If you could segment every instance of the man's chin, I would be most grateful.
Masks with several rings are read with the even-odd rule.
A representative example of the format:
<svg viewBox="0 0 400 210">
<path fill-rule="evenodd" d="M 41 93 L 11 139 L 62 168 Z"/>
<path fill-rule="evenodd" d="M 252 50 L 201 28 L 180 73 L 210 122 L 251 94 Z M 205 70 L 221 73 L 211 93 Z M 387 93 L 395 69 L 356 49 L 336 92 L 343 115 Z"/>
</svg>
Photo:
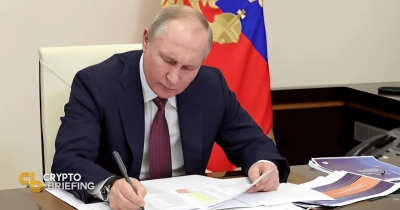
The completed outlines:
<svg viewBox="0 0 400 210">
<path fill-rule="evenodd" d="M 177 95 L 178 93 L 179 92 L 175 90 L 171 90 L 167 89 L 169 90 L 159 91 L 159 93 L 155 93 L 159 96 L 157 97 L 164 98 L 170 98 Z"/>
</svg>

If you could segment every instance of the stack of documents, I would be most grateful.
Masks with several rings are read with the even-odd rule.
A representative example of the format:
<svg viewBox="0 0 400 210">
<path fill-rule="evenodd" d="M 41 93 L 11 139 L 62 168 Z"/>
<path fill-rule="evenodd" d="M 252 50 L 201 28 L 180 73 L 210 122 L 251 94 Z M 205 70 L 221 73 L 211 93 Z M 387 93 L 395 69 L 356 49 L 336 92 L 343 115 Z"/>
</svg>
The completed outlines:
<svg viewBox="0 0 400 210">
<path fill-rule="evenodd" d="M 260 179 L 252 183 L 247 177 L 230 179 L 219 179 L 196 175 L 176 177 L 171 178 L 145 181 L 140 182 L 146 187 L 147 193 L 145 200 L 145 210 L 152 210 L 158 209 L 167 210 L 188 210 L 207 209 L 211 210 L 224 209 L 235 209 L 248 208 L 261 209 L 267 206 L 277 210 L 291 210 L 300 208 L 290 204 L 293 202 L 316 200 L 334 200 L 330 196 L 307 187 L 289 183 L 282 183 L 276 191 L 268 192 L 261 192 L 248 194 L 246 191 L 252 186 L 257 183 Z M 84 210 L 87 209 L 110 209 L 107 203 L 85 204 L 68 193 L 62 190 L 46 190 L 66 202 L 75 208 Z"/>
<path fill-rule="evenodd" d="M 299 202 L 295 204 L 303 207 L 336 206 L 342 206 L 363 200 L 387 195 L 399 189 L 400 185 L 395 183 L 367 176 L 351 173 L 344 171 L 334 171 L 326 177 L 319 177 L 307 183 L 301 184 L 301 186 L 312 189 L 325 194 L 335 199 L 333 200 L 314 200 Z"/>
<path fill-rule="evenodd" d="M 384 163 L 376 159 L 372 156 L 357 156 L 355 157 L 335 157 L 317 158 L 313 158 L 309 161 L 309 165 L 313 168 L 326 173 L 330 173 L 334 171 L 341 171 L 341 170 L 349 172 L 372 177 L 389 181 L 400 181 L 400 168 L 390 164 Z"/>
</svg>

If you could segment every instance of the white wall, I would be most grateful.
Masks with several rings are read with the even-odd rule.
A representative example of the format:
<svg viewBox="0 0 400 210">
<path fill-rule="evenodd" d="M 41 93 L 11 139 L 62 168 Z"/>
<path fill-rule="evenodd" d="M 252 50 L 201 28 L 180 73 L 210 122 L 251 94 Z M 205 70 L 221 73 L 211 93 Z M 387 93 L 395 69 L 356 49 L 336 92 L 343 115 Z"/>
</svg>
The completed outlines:
<svg viewBox="0 0 400 210">
<path fill-rule="evenodd" d="M 264 0 L 264 7 L 267 35 L 268 51 L 272 88 L 318 85 L 392 81 L 400 81 L 400 0 L 338 0 L 334 1 L 322 0 Z"/>
<path fill-rule="evenodd" d="M 140 43 L 143 30 L 151 21 L 160 8 L 160 1 L 126 0 L 73 0 L 65 1 L 43 0 L 1 0 L 0 5 L 0 70 L 1 74 L 0 81 L 0 166 L 1 172 L 0 189 L 18 188 L 23 187 L 18 182 L 18 175 L 24 171 L 32 171 L 40 175 L 42 171 L 40 135 L 39 96 L 38 69 L 38 47 L 107 44 Z"/>
</svg>

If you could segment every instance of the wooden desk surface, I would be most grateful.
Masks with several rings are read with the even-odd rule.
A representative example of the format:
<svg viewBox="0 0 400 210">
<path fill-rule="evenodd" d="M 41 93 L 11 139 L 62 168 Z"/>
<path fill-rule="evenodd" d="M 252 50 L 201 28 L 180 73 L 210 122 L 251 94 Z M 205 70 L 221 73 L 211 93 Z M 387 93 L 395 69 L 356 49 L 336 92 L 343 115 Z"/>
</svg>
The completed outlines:
<svg viewBox="0 0 400 210">
<path fill-rule="evenodd" d="M 389 86 L 400 87 L 400 82 L 385 82 L 383 83 L 364 83 L 356 84 L 334 85 L 308 86 L 299 87 L 277 88 L 272 88 L 272 99 L 273 104 L 289 103 L 298 102 L 323 101 L 338 101 L 342 100 L 349 101 L 354 100 L 354 97 L 359 98 L 369 97 L 369 99 L 378 99 L 376 98 L 396 100 L 396 102 L 400 101 L 400 95 L 378 94 L 378 87 Z"/>
<path fill-rule="evenodd" d="M 13 209 L 36 210 L 73 210 L 73 208 L 46 191 L 37 194 L 33 193 L 27 188 L 22 189 L 0 190 L 0 203 L 2 209 Z M 400 191 L 398 191 L 393 194 L 383 197 L 360 202 L 340 208 L 346 210 L 362 210 L 377 209 L 379 208 L 387 210 L 395 209 L 399 209 L 400 203 Z M 311 180 L 319 176 L 323 176 L 327 175 L 314 169 L 313 169 L 307 165 L 301 165 L 297 166 L 291 166 L 291 173 L 288 181 L 292 183 L 300 184 Z M 241 172 L 229 172 L 227 173 L 217 173 L 211 174 L 208 176 L 217 177 L 225 177 L 225 178 L 241 176 Z M 399 163 L 399 160 L 395 160 L 391 163 Z"/>
<path fill-rule="evenodd" d="M 387 82 L 383 83 L 372 83 L 354 84 L 346 85 L 344 86 L 355 90 L 356 90 L 383 97 L 389 98 L 395 100 L 400 101 L 400 95 L 392 95 L 378 94 L 378 88 L 381 87 L 385 86 L 396 87 L 400 87 L 400 82 Z"/>
<path fill-rule="evenodd" d="M 400 96 L 378 94 L 378 89 L 379 87 L 388 86 L 400 87 L 400 82 L 379 82 L 377 83 L 366 83 L 352 84 L 332 85 L 328 85 L 308 86 L 303 86 L 289 87 L 275 88 L 271 88 L 272 91 L 289 90 L 309 89 L 328 88 L 348 88 L 364 92 L 371 94 L 389 98 L 392 99 L 400 101 Z"/>
</svg>

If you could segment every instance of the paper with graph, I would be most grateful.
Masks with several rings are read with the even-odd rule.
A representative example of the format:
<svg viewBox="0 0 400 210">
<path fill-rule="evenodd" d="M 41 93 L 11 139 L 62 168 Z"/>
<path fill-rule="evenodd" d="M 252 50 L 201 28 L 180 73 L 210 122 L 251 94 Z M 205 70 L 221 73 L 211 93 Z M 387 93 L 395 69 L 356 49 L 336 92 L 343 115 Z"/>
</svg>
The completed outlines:
<svg viewBox="0 0 400 210">
<path fill-rule="evenodd" d="M 218 179 L 214 179 L 201 176 L 193 176 L 173 178 L 168 179 L 168 183 L 174 189 L 168 189 L 168 186 L 159 187 L 162 185 L 162 180 L 154 180 L 142 183 L 146 188 L 148 193 L 145 198 L 146 205 L 146 209 L 171 209 L 176 210 L 199 209 L 205 209 L 214 208 L 223 203 L 240 195 L 245 192 L 268 174 L 265 174 L 252 183 L 249 179 L 242 179 L 238 181 L 234 179 L 228 179 L 224 180 Z M 163 181 L 166 183 L 167 179 Z"/>
<path fill-rule="evenodd" d="M 311 207 L 332 206 L 330 207 L 338 206 L 342 206 L 368 199 L 387 195 L 394 192 L 400 188 L 400 184 L 398 184 L 373 177 L 356 174 L 344 171 L 334 171 L 326 177 L 319 177 L 309 182 L 301 184 L 301 186 L 312 189 L 325 194 L 335 199 L 333 200 L 315 200 L 303 201 L 297 204 L 303 207 Z"/>
<path fill-rule="evenodd" d="M 219 179 L 196 175 L 187 176 L 156 180 L 144 181 L 142 183 L 146 188 L 148 193 L 145 198 L 146 206 L 146 210 L 164 209 L 179 210 L 186 210 L 205 209 L 209 210 L 228 209 L 232 210 L 245 208 L 250 209 L 254 208 L 259 209 L 263 206 L 273 206 L 277 209 L 284 209 L 292 202 L 308 200 L 334 200 L 330 197 L 317 191 L 294 184 L 288 183 L 281 183 L 276 191 L 268 192 L 259 192 L 250 194 L 246 192 L 249 188 L 255 184 L 267 174 L 265 174 L 252 183 L 248 177 L 228 179 Z M 296 207 L 289 205 L 291 209 Z"/>
<path fill-rule="evenodd" d="M 140 182 L 146 187 L 147 193 L 145 197 L 145 210 L 200 210 L 204 209 L 211 210 L 226 209 L 237 210 L 245 208 L 248 209 L 262 209 L 267 206 L 272 207 L 277 210 L 286 210 L 299 209 L 289 203 L 291 202 L 311 200 L 332 200 L 332 198 L 320 192 L 294 184 L 288 183 L 281 183 L 276 191 L 268 192 L 261 192 L 248 194 L 246 191 L 258 181 L 252 183 L 248 177 L 225 179 L 220 179 L 197 175 L 184 176 L 162 179 L 144 181 Z M 110 206 L 105 202 L 90 204 L 84 204 L 81 200 L 77 199 L 71 194 L 62 190 L 45 190 L 79 210 L 92 210 L 96 209 L 111 210 Z"/>
</svg>

